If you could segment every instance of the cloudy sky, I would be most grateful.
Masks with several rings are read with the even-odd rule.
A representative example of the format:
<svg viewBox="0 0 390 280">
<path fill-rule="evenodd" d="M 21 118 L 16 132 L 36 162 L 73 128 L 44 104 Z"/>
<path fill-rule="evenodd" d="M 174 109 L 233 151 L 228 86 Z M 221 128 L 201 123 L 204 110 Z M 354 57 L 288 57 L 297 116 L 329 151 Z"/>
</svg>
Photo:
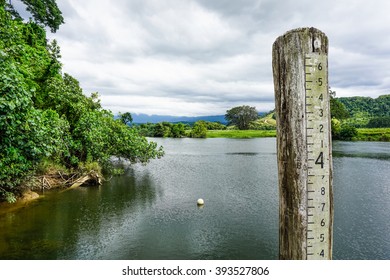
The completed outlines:
<svg viewBox="0 0 390 280">
<path fill-rule="evenodd" d="M 80 81 L 85 93 L 99 92 L 104 107 L 113 111 L 166 115 L 191 116 L 224 114 L 232 106 L 245 105 L 256 106 L 259 112 L 274 109 L 274 100 L 271 57 L 272 45 L 276 38 L 289 30 L 299 27 L 315 27 L 326 33 L 330 41 L 329 58 L 329 83 L 338 96 L 377 96 L 390 93 L 390 0 L 328 0 L 324 1 L 294 0 L 85 0 L 57 0 L 66 22 L 57 33 L 49 36 L 57 39 L 61 47 L 64 70 Z"/>
</svg>

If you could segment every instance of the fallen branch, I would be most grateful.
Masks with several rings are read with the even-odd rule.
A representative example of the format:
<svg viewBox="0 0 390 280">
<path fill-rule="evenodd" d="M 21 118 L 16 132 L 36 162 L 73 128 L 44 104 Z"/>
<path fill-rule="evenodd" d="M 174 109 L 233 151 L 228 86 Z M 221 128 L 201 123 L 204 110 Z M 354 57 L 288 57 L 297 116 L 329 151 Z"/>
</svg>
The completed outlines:
<svg viewBox="0 0 390 280">
<path fill-rule="evenodd" d="M 76 180 L 67 190 L 73 189 L 81 186 L 87 184 L 101 185 L 102 183 L 102 179 L 100 175 L 96 172 L 95 171 L 91 171 L 90 173 Z"/>
<path fill-rule="evenodd" d="M 46 178 L 47 177 L 43 176 L 43 181 L 42 179 L 43 183 L 43 187 L 42 187 L 44 190 L 45 186 L 45 182 L 49 188 L 47 189 L 51 189 L 52 187 L 49 182 Z"/>
</svg>

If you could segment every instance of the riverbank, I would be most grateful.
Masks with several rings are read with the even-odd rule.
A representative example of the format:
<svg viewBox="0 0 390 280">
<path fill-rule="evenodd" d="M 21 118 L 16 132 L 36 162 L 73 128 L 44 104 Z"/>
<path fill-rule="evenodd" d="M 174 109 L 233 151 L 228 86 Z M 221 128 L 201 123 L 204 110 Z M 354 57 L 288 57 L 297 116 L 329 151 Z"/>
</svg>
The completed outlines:
<svg viewBox="0 0 390 280">
<path fill-rule="evenodd" d="M 357 137 L 352 140 L 359 141 L 375 141 L 386 142 L 390 142 L 390 128 L 360 128 L 356 130 L 358 131 L 358 133 Z"/>
<path fill-rule="evenodd" d="M 276 130 L 208 130 L 206 137 L 209 138 L 253 138 L 272 137 L 276 137 Z M 371 141 L 390 142 L 390 128 L 359 128 L 357 136 L 352 139 L 352 141 Z"/>
<path fill-rule="evenodd" d="M 8 201 L 0 201 L 0 215 L 2 211 L 7 211 L 23 207 L 30 202 L 40 198 L 40 194 L 48 190 L 53 190 L 57 189 L 64 190 L 70 190 L 85 185 L 102 185 L 103 177 L 100 169 L 84 171 L 80 170 L 75 172 L 60 170 L 54 168 L 50 168 L 43 174 L 37 174 L 29 177 L 19 186 L 15 189 L 15 193 L 12 193 L 12 198 Z"/>
<path fill-rule="evenodd" d="M 208 138 L 255 138 L 272 137 L 276 137 L 276 130 L 208 130 L 206 136 Z"/>
</svg>

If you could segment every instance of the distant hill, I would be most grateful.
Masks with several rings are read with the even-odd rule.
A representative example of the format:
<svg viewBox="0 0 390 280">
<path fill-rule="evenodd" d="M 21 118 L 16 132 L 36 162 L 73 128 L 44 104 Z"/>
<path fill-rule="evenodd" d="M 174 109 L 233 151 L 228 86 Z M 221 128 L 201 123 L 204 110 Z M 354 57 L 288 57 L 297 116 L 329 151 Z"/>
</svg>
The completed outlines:
<svg viewBox="0 0 390 280">
<path fill-rule="evenodd" d="M 363 128 L 367 127 L 371 128 L 390 127 L 390 95 L 382 95 L 377 98 L 363 97 L 346 97 L 336 98 L 345 108 L 348 112 L 349 118 L 343 120 L 343 123 L 358 128 Z"/>
<path fill-rule="evenodd" d="M 224 115 L 204 116 L 198 116 L 194 117 L 182 116 L 160 115 L 134 114 L 136 113 L 132 114 L 133 122 L 133 123 L 137 124 L 148 123 L 158 123 L 162 122 L 179 123 L 179 122 L 184 123 L 193 123 L 201 120 L 211 122 L 219 122 L 223 124 L 227 124 L 227 122 Z M 267 113 L 261 112 L 260 111 L 259 116 L 263 116 Z"/>
<path fill-rule="evenodd" d="M 382 95 L 377 98 L 363 97 L 343 97 L 337 98 L 340 102 L 344 104 L 350 115 L 353 116 L 358 113 L 363 112 L 368 113 L 369 116 L 373 117 L 377 117 L 390 116 L 390 95 Z"/>
<path fill-rule="evenodd" d="M 274 111 L 271 111 L 271 112 L 262 116 L 257 120 L 253 122 L 250 129 L 263 130 L 275 130 L 276 128 L 276 120 L 274 117 Z"/>
<path fill-rule="evenodd" d="M 213 122 L 219 122 L 225 124 L 227 123 L 224 116 L 225 115 L 207 116 L 190 117 L 184 116 L 180 116 L 160 115 L 156 115 L 136 114 L 132 114 L 133 119 L 133 123 L 154 123 L 165 122 L 176 123 L 180 122 L 185 123 L 193 123 L 200 120 L 208 121 Z"/>
</svg>

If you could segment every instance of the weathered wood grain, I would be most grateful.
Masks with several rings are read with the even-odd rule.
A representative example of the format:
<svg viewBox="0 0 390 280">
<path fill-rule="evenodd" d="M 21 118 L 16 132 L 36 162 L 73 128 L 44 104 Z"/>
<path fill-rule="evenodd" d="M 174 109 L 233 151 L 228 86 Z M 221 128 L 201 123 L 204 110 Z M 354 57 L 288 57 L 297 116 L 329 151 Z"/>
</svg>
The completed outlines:
<svg viewBox="0 0 390 280">
<path fill-rule="evenodd" d="M 277 127 L 277 150 L 279 185 L 280 208 L 279 247 L 279 259 L 306 259 L 307 209 L 307 191 L 306 187 L 307 173 L 307 159 L 305 111 L 305 54 L 312 52 L 328 54 L 328 39 L 324 33 L 314 28 L 298 28 L 290 31 L 279 37 L 273 45 L 273 56 L 272 60 L 275 95 Z"/>
</svg>

